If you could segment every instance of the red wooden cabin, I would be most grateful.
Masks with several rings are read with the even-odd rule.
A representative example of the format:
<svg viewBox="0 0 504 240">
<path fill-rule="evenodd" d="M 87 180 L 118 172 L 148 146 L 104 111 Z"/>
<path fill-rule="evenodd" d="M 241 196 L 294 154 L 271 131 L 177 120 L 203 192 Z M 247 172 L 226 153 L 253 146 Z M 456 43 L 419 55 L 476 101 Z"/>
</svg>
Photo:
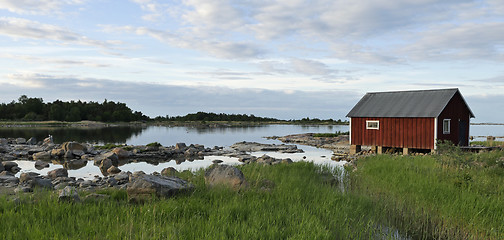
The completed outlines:
<svg viewBox="0 0 504 240">
<path fill-rule="evenodd" d="M 470 118 L 474 118 L 474 115 L 465 101 L 458 89 L 425 90 L 413 91 L 379 92 L 367 93 L 346 116 L 350 118 L 350 133 L 351 155 L 360 151 L 361 146 L 370 146 L 376 149 L 379 154 L 385 148 L 402 148 L 405 154 L 414 149 L 424 149 L 436 150 L 436 140 L 449 140 L 460 146 L 467 146 L 469 142 L 469 128 Z"/>
</svg>

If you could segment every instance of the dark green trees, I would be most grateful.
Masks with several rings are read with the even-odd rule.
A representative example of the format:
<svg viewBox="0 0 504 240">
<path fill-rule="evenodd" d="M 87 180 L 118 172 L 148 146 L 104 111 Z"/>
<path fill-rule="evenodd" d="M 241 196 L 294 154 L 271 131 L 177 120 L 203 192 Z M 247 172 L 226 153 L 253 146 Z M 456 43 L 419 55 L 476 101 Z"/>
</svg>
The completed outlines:
<svg viewBox="0 0 504 240">
<path fill-rule="evenodd" d="M 109 122 L 127 122 L 134 121 L 149 120 L 150 118 L 137 111 L 133 113 L 133 111 L 123 103 L 104 100 L 104 103 L 75 101 L 65 102 L 59 100 L 49 103 L 44 103 L 42 98 L 30 98 L 23 94 L 17 102 L 13 101 L 7 104 L 4 103 L 0 104 L 0 119 L 5 120 L 17 120 L 32 121 L 36 120 L 41 121 L 51 120 L 72 122 L 85 120 Z"/>
</svg>

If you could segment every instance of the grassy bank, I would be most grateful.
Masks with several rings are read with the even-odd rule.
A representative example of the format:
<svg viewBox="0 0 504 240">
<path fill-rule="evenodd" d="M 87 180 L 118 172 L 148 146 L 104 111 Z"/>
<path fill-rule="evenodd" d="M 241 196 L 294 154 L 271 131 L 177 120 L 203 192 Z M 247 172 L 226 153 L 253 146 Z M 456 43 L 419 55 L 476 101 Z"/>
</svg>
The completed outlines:
<svg viewBox="0 0 504 240">
<path fill-rule="evenodd" d="M 171 239 L 303 239 L 373 239 L 384 230 L 379 223 L 368 217 L 376 211 L 373 202 L 366 198 L 341 193 L 332 179 L 333 170 L 308 163 L 301 162 L 288 165 L 263 166 L 257 165 L 240 166 L 249 183 L 249 188 L 238 192 L 222 188 L 207 189 L 204 184 L 202 170 L 194 175 L 184 173 L 184 177 L 196 185 L 194 192 L 168 199 L 156 199 L 143 204 L 129 204 L 124 192 L 112 191 L 113 199 L 97 202 L 59 203 L 55 194 L 48 192 L 41 192 L 21 196 L 21 203 L 17 203 L 4 197 L 0 197 L 0 235 L 5 239 Z"/>
<path fill-rule="evenodd" d="M 349 187 L 342 193 L 333 175 L 341 175 L 337 170 L 304 162 L 266 166 L 252 164 L 240 166 L 249 184 L 248 188 L 237 192 L 224 188 L 207 188 L 204 183 L 204 171 L 200 170 L 194 174 L 181 172 L 179 176 L 195 184 L 195 191 L 168 199 L 157 199 L 141 204 L 128 203 L 126 192 L 115 190 L 101 192 L 112 196 L 107 200 L 74 203 L 58 202 L 55 193 L 43 191 L 18 196 L 20 201 L 14 201 L 8 196 L 0 196 L 0 235 L 5 239 L 223 239 L 394 239 L 400 236 L 407 236 L 413 239 L 504 239 L 504 161 L 499 159 L 504 156 L 504 152 L 498 151 L 475 154 L 449 150 L 440 155 L 410 156 L 400 156 L 384 155 L 367 157 L 358 161 L 357 170 L 348 175 Z M 80 193 L 83 200 L 87 193 Z"/>
<path fill-rule="evenodd" d="M 382 222 L 392 225 L 406 232 L 411 236 L 421 239 L 439 238 L 444 239 L 504 239 L 504 169 L 504 163 L 500 158 L 504 156 L 504 152 L 498 151 L 475 154 L 452 150 L 440 155 L 412 156 L 395 156 L 385 155 L 370 157 L 359 161 L 357 170 L 352 177 L 352 192 L 370 198 L 385 209 L 386 214 L 382 218 Z"/>
</svg>

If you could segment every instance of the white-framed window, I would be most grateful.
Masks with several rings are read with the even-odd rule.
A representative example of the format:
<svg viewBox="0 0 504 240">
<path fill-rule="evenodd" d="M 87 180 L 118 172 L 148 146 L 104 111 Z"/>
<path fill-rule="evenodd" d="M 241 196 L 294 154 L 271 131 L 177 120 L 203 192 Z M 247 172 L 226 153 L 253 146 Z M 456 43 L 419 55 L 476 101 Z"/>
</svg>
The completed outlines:
<svg viewBox="0 0 504 240">
<path fill-rule="evenodd" d="M 443 119 L 443 134 L 450 134 L 450 123 L 451 119 Z"/>
<path fill-rule="evenodd" d="M 379 130 L 379 121 L 377 120 L 366 120 L 366 129 L 372 129 Z"/>
</svg>

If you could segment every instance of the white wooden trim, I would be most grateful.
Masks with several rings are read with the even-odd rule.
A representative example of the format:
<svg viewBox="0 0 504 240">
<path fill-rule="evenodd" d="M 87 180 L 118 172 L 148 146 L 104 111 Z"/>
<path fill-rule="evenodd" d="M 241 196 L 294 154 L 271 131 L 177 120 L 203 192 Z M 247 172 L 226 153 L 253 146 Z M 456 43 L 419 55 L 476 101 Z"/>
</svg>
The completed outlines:
<svg viewBox="0 0 504 240">
<path fill-rule="evenodd" d="M 352 129 L 351 131 L 352 127 L 352 119 L 350 116 L 349 125 L 349 142 L 351 146 L 352 144 L 351 138 L 352 134 L 351 135 L 352 131 Z"/>
<path fill-rule="evenodd" d="M 366 129 L 375 130 L 379 130 L 380 128 L 380 121 L 378 120 L 366 120 Z M 377 127 L 369 127 L 369 123 L 376 123 L 377 125 Z"/>
<path fill-rule="evenodd" d="M 451 134 L 451 119 L 443 119 L 443 126 L 442 124 L 443 130 L 443 134 Z M 445 122 L 449 123 L 448 124 L 448 129 L 449 130 L 445 131 Z"/>
<path fill-rule="evenodd" d="M 436 118 L 434 118 L 434 149 L 437 149 L 437 143 L 436 145 L 437 137 L 437 125 L 438 119 Z"/>
</svg>

